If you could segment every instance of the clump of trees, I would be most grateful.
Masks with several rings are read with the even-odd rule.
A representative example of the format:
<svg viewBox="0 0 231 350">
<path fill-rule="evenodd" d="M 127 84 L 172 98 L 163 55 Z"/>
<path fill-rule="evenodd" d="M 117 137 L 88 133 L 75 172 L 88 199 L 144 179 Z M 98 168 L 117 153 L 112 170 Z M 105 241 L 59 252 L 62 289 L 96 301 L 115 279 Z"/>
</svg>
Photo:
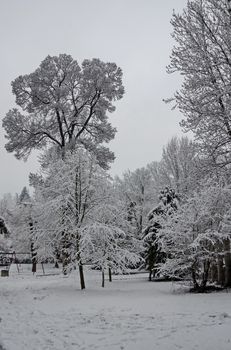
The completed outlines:
<svg viewBox="0 0 231 350">
<path fill-rule="evenodd" d="M 158 274 L 170 278 L 191 279 L 194 290 L 205 291 L 209 281 L 224 286 L 231 286 L 231 252 L 230 248 L 231 216 L 230 168 L 231 122 L 230 104 L 231 90 L 231 8 L 230 1 L 202 0 L 189 0 L 181 15 L 174 13 L 172 19 L 174 45 L 168 69 L 168 73 L 179 72 L 184 79 L 181 88 L 171 100 L 183 115 L 182 126 L 184 130 L 192 132 L 195 139 L 173 137 L 163 149 L 161 162 L 153 162 L 138 170 L 125 172 L 120 178 L 111 179 L 107 171 L 115 155 L 104 145 L 114 138 L 116 130 L 110 124 L 108 114 L 115 110 L 114 101 L 123 98 L 122 71 L 115 63 L 104 63 L 98 59 L 84 60 L 81 66 L 70 55 L 48 56 L 33 73 L 19 77 L 11 83 L 18 108 L 10 110 L 3 120 L 7 140 L 6 149 L 17 157 L 26 159 L 35 148 L 41 150 L 41 171 L 37 174 L 31 174 L 30 181 L 35 191 L 31 198 L 25 189 L 16 200 L 5 199 L 0 202 L 0 213 L 10 230 L 13 247 L 30 247 L 36 261 L 51 258 L 62 262 L 63 273 L 67 274 L 74 268 L 79 267 L 81 289 L 85 288 L 83 265 L 89 263 L 102 271 L 102 287 L 105 282 L 105 271 L 109 271 L 110 279 L 112 271 L 125 271 L 130 268 L 145 266 L 151 281 Z"/>
<path fill-rule="evenodd" d="M 231 43 L 230 39 L 231 29 L 231 9 L 229 1 L 202 0 L 204 1 L 193 0 L 188 2 L 181 15 L 174 13 L 171 21 L 173 28 L 173 37 L 176 43 L 172 51 L 171 62 L 168 68 L 169 73 L 178 72 L 183 76 L 183 82 L 181 88 L 170 101 L 173 101 L 184 117 L 181 124 L 185 131 L 192 131 L 195 138 L 197 156 L 193 165 L 196 170 L 192 191 L 187 193 L 178 211 L 172 217 L 168 217 L 162 228 L 158 233 L 158 240 L 161 246 L 169 256 L 166 262 L 161 266 L 160 271 L 183 278 L 190 275 L 194 286 L 194 290 L 204 290 L 209 280 L 222 285 L 230 286 L 230 239 L 229 224 L 230 210 L 230 148 L 231 134 L 230 103 Z"/>
<path fill-rule="evenodd" d="M 228 258 L 230 255 L 230 233 L 229 219 L 231 196 L 230 188 L 220 186 L 216 184 L 208 184 L 203 190 L 199 191 L 185 201 L 173 216 L 168 216 L 161 230 L 158 231 L 158 241 L 162 250 L 166 253 L 167 257 L 166 261 L 161 266 L 159 271 L 173 278 L 192 279 L 194 290 L 205 291 L 208 281 L 216 282 L 222 285 L 229 286 L 231 281 L 230 266 L 230 261 Z"/>
<path fill-rule="evenodd" d="M 116 202 L 113 198 L 115 191 L 106 169 L 114 158 L 113 153 L 104 145 L 115 137 L 116 130 L 111 126 L 107 115 L 115 110 L 114 101 L 121 99 L 124 93 L 122 82 L 122 70 L 114 63 L 104 63 L 98 59 L 84 60 L 81 66 L 69 55 L 63 54 L 56 57 L 48 56 L 33 73 L 19 77 L 12 82 L 12 86 L 18 108 L 10 110 L 2 121 L 8 141 L 5 148 L 19 159 L 26 159 L 35 148 L 43 152 L 40 157 L 41 169 L 39 173 L 30 175 L 30 183 L 34 188 L 34 195 L 30 197 L 25 187 L 11 209 L 8 220 L 11 228 L 14 249 L 31 251 L 35 272 L 36 262 L 51 259 L 62 262 L 63 273 L 67 274 L 78 265 L 81 289 L 85 288 L 83 264 L 89 263 L 102 270 L 103 284 L 105 268 L 109 269 L 110 279 L 112 271 L 123 271 L 137 264 L 140 260 L 137 247 L 139 243 L 131 234 L 130 225 L 126 218 L 127 214 L 120 200 Z"/>
</svg>

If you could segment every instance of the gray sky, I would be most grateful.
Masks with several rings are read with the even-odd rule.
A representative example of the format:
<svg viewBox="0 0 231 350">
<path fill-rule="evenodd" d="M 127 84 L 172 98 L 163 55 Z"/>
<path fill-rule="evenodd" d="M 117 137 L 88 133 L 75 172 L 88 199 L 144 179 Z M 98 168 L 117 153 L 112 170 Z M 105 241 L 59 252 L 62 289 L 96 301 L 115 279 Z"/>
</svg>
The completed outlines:
<svg viewBox="0 0 231 350">
<path fill-rule="evenodd" d="M 95 57 L 108 62 L 114 62 L 123 69 L 124 77 L 124 83 L 126 92 L 124 98 L 116 104 L 117 109 L 110 117 L 111 124 L 117 127 L 118 131 L 114 140 L 109 145 L 116 155 L 116 160 L 111 169 L 111 173 L 120 175 L 127 169 L 134 170 L 147 164 L 154 160 L 160 160 L 163 147 L 173 135 L 181 135 L 179 122 L 182 118 L 177 111 L 171 111 L 170 106 L 163 103 L 161 99 L 171 97 L 180 84 L 180 76 L 167 74 L 165 68 L 169 61 L 169 56 L 174 43 L 170 35 L 172 29 L 170 23 L 173 8 L 177 11 L 181 11 L 187 1 L 183 0 L 80 0 L 0 0 L 0 43 L 1 47 L 0 64 L 0 94 L 1 98 L 0 111 L 0 120 L 14 104 L 14 97 L 11 91 L 11 81 L 20 75 L 30 73 L 35 70 L 43 59 L 48 55 L 69 54 L 80 63 L 86 58 L 91 58 Z M 28 185 L 28 172 L 35 172 L 38 166 L 35 155 L 31 156 L 27 162 L 19 161 L 11 154 L 7 154 L 4 148 L 4 130 L 0 127 L 0 194 L 20 192 L 23 186 Z"/>
</svg>

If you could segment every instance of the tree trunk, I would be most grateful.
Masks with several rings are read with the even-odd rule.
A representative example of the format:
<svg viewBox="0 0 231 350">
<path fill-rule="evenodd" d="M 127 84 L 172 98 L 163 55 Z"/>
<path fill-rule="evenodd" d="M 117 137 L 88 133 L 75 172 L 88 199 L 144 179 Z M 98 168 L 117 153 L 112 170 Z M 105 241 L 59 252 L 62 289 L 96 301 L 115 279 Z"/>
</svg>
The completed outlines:
<svg viewBox="0 0 231 350">
<path fill-rule="evenodd" d="M 106 286 L 105 285 L 105 279 L 104 270 L 102 267 L 102 287 Z"/>
<path fill-rule="evenodd" d="M 69 258 L 69 254 L 65 251 L 67 250 L 63 248 L 62 253 L 62 262 L 63 274 L 66 275 L 67 275 L 68 270 Z"/>
<path fill-rule="evenodd" d="M 35 261 L 32 261 L 32 272 L 33 274 L 36 273 L 37 267 L 37 265 Z"/>
<path fill-rule="evenodd" d="M 109 282 L 112 282 L 112 274 L 110 266 L 108 270 L 109 274 Z"/>
<path fill-rule="evenodd" d="M 196 278 L 196 272 L 194 267 L 192 267 L 192 277 L 194 289 L 197 290 L 199 289 L 199 285 Z"/>
<path fill-rule="evenodd" d="M 57 259 L 54 266 L 54 268 L 59 268 L 59 265 Z"/>
<path fill-rule="evenodd" d="M 152 281 L 152 271 L 150 269 L 149 274 L 149 281 Z"/>
<path fill-rule="evenodd" d="M 210 262 L 209 261 L 205 261 L 204 264 L 204 271 L 203 273 L 201 285 L 202 291 L 205 289 L 208 279 L 210 266 Z"/>
<path fill-rule="evenodd" d="M 34 245 L 32 241 L 31 245 L 31 249 L 32 261 L 32 273 L 34 274 L 36 272 L 37 262 L 37 254 L 34 248 Z"/>
<path fill-rule="evenodd" d="M 225 274 L 223 262 L 223 258 L 222 257 L 218 257 L 218 284 L 222 285 L 223 286 L 225 282 Z"/>
<path fill-rule="evenodd" d="M 227 238 L 224 242 L 224 247 L 225 253 L 224 257 L 225 267 L 225 285 L 226 287 L 230 287 L 231 285 L 231 261 L 230 244 L 230 240 L 228 239 Z"/>
<path fill-rule="evenodd" d="M 68 271 L 68 267 L 71 261 L 71 259 L 69 251 L 70 244 L 69 241 L 69 237 L 67 233 L 63 232 L 62 235 L 62 242 L 61 240 L 62 245 L 61 252 L 62 262 L 63 274 L 66 275 L 67 275 Z"/>
<path fill-rule="evenodd" d="M 215 283 L 216 282 L 218 281 L 218 272 L 217 265 L 214 263 L 212 263 L 211 267 L 210 271 L 211 269 L 211 282 Z"/>
<path fill-rule="evenodd" d="M 36 271 L 37 257 L 37 253 L 34 246 L 34 242 L 33 242 L 32 238 L 34 227 L 32 220 L 31 222 L 29 222 L 30 231 L 31 239 L 31 249 L 32 265 L 32 273 L 34 274 Z"/>
<path fill-rule="evenodd" d="M 79 264 L 79 269 L 80 283 L 81 289 L 85 289 L 85 284 L 84 277 L 83 266 L 81 262 Z"/>
<path fill-rule="evenodd" d="M 59 263 L 57 263 L 61 260 L 60 257 L 60 253 L 58 249 L 56 247 L 55 252 L 55 260 L 56 258 L 54 268 L 59 268 Z"/>
</svg>

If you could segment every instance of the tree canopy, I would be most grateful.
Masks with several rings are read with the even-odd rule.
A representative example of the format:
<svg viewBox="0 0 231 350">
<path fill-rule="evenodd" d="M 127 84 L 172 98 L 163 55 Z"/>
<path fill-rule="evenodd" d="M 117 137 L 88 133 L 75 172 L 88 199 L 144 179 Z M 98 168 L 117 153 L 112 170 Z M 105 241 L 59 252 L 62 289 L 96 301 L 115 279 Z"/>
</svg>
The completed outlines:
<svg viewBox="0 0 231 350">
<path fill-rule="evenodd" d="M 89 151 L 95 154 L 99 160 L 105 158 L 104 167 L 114 159 L 114 154 L 101 144 L 113 140 L 116 130 L 109 122 L 107 112 L 112 112 L 116 109 L 112 101 L 121 99 L 124 93 L 124 88 L 122 84 L 122 70 L 114 63 L 105 63 L 95 58 L 91 60 L 85 59 L 81 66 L 70 55 L 61 54 L 57 56 L 47 56 L 33 73 L 19 76 L 12 83 L 12 91 L 16 98 L 16 104 L 20 107 L 9 110 L 3 120 L 3 124 L 8 141 L 5 147 L 9 152 L 13 152 L 18 159 L 26 159 L 33 149 L 43 149 L 46 145 L 55 146 L 60 150 L 76 147 L 76 143 L 80 143 Z"/>
</svg>

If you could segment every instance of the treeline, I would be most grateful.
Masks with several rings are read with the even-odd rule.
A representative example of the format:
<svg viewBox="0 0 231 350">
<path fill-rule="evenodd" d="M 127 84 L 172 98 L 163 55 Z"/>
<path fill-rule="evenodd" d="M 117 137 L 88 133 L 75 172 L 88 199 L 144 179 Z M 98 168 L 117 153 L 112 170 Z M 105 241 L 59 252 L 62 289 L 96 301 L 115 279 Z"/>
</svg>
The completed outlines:
<svg viewBox="0 0 231 350">
<path fill-rule="evenodd" d="M 103 271 L 109 268 L 115 272 L 142 266 L 148 258 L 147 243 L 144 234 L 146 227 L 149 222 L 148 215 L 153 206 L 157 202 L 159 190 L 164 186 L 175 187 L 176 182 L 179 187 L 184 186 L 189 192 L 191 180 L 190 176 L 192 164 L 192 160 L 196 155 L 194 144 L 186 138 L 179 139 L 173 138 L 163 151 L 163 158 L 161 162 L 156 162 L 133 172 L 128 171 L 122 177 L 110 178 L 109 173 L 100 166 L 94 156 L 82 148 L 71 152 L 66 152 L 65 159 L 60 158 L 55 151 L 48 167 L 46 160 L 47 154 L 43 156 L 43 161 L 46 165 L 43 172 L 39 174 L 31 174 L 30 178 L 31 184 L 35 189 L 32 198 L 25 187 L 20 194 L 14 198 L 7 194 L 1 201 L 1 214 L 5 219 L 11 233 L 10 238 L 13 249 L 17 251 L 36 251 L 36 261 L 52 260 L 62 262 L 64 274 L 79 265 L 82 275 L 82 264 L 89 263 Z M 187 157 L 183 157 L 183 150 L 186 146 L 189 151 Z M 173 160 L 175 164 L 175 168 L 171 165 Z M 5 240 L 9 247 L 9 239 Z M 191 160 L 188 156 L 191 151 Z M 51 155 L 49 150 L 49 160 Z M 186 177 L 188 182 L 186 187 Z"/>
<path fill-rule="evenodd" d="M 67 153 L 64 160 L 55 154 L 51 164 L 45 167 L 44 173 L 30 175 L 31 184 L 34 188 L 34 193 L 31 197 L 25 187 L 17 197 L 7 195 L 0 201 L 1 214 L 7 224 L 10 237 L 1 238 L 1 249 L 33 252 L 35 261 L 52 261 L 62 264 L 63 273 L 67 274 L 74 268 L 79 267 L 81 287 L 85 287 L 83 265 L 88 264 L 102 271 L 102 285 L 104 285 L 104 272 L 126 272 L 133 268 L 144 268 L 148 270 L 150 280 L 157 276 L 168 278 L 192 279 L 195 289 L 204 289 L 208 281 L 216 282 L 222 285 L 230 286 L 231 277 L 230 268 L 230 207 L 231 195 L 229 171 L 215 167 L 200 155 L 198 146 L 186 137 L 179 138 L 175 137 L 164 147 L 161 162 L 154 162 L 134 171 L 127 171 L 121 177 L 111 178 L 106 170 L 99 166 L 95 158 L 83 149 Z"/>
<path fill-rule="evenodd" d="M 100 167 L 95 158 L 88 151 L 81 149 L 66 153 L 64 160 L 54 153 L 48 167 L 45 155 L 43 160 L 46 165 L 43 172 L 39 174 L 31 174 L 30 178 L 31 184 L 35 189 L 32 198 L 25 187 L 14 200 L 10 195 L 6 195 L 1 201 L 1 213 L 9 227 L 10 237 L 4 240 L 7 247 L 2 244 L 2 249 L 9 250 L 9 242 L 15 251 L 32 251 L 35 261 L 54 261 L 62 264 L 63 273 L 67 274 L 74 268 L 79 267 L 81 287 L 85 287 L 83 268 L 83 264 L 89 264 L 102 271 L 102 282 L 104 286 L 104 271 L 124 272 L 134 268 L 147 268 L 150 280 L 158 273 L 168 277 L 177 276 L 176 271 L 164 270 L 168 262 L 167 256 L 170 248 L 169 242 L 164 247 L 164 239 L 169 239 L 170 229 L 166 229 L 170 219 L 174 221 L 175 213 L 179 214 L 179 210 L 190 198 L 194 198 L 194 191 L 204 187 L 205 178 L 212 182 L 212 173 L 205 175 L 204 164 L 200 159 L 196 145 L 186 137 L 179 139 L 175 137 L 164 147 L 161 161 L 152 163 L 143 168 L 133 171 L 127 171 L 122 177 L 110 178 L 107 171 Z M 173 263 L 173 253 L 171 253 L 171 262 Z M 172 247 L 176 246 L 172 239 Z"/>
<path fill-rule="evenodd" d="M 37 261 L 51 258 L 62 262 L 64 274 L 79 266 L 81 288 L 85 288 L 83 265 L 89 263 L 102 270 L 102 285 L 104 285 L 104 270 L 124 271 L 129 268 L 144 266 L 148 269 L 150 281 L 157 274 L 169 278 L 190 279 L 195 290 L 205 291 L 208 281 L 225 286 L 231 286 L 230 223 L 230 175 L 231 115 L 230 111 L 231 81 L 231 13 L 230 2 L 225 0 L 190 0 L 181 14 L 173 13 L 172 22 L 174 43 L 168 73 L 179 72 L 183 78 L 181 89 L 169 100 L 183 115 L 182 128 L 194 134 L 193 142 L 186 137 L 179 139 L 175 137 L 164 147 L 161 161 L 152 163 L 141 169 L 127 172 L 120 178 L 111 179 L 107 171 L 115 156 L 105 146 L 115 135 L 116 130 L 109 123 L 108 114 L 115 110 L 114 101 L 121 99 L 124 93 L 121 69 L 114 63 L 104 63 L 98 59 L 86 60 L 80 65 L 68 55 L 48 56 L 32 74 L 18 77 L 12 84 L 18 109 L 9 110 L 3 121 L 8 141 L 5 147 L 19 158 L 26 158 L 34 148 L 43 151 L 40 161 L 41 169 L 40 174 L 31 174 L 30 182 L 34 189 L 34 196 L 25 200 L 21 194 L 11 210 L 3 208 L 2 212 L 11 233 L 12 244 L 19 249 L 26 247 L 32 250 Z"/>
</svg>

